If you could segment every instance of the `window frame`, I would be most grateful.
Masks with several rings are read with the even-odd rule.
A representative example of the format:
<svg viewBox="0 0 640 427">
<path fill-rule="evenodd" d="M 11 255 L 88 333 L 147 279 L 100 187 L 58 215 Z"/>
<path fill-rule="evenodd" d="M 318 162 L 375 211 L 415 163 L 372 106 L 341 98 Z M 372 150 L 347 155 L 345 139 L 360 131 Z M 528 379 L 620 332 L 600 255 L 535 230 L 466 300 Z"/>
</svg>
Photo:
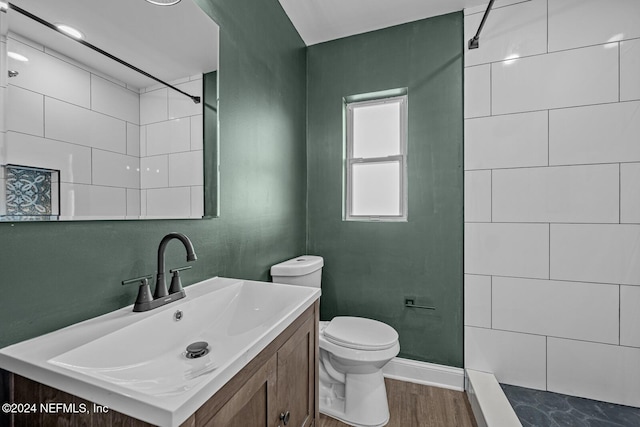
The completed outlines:
<svg viewBox="0 0 640 427">
<path fill-rule="evenodd" d="M 407 222 L 408 218 L 407 181 L 407 131 L 408 95 L 404 93 L 399 95 L 352 101 L 345 99 L 344 103 L 345 115 L 345 151 L 344 168 L 345 172 L 344 193 L 344 211 L 343 220 L 350 221 Z M 356 215 L 352 214 L 353 190 L 353 164 L 382 164 L 385 163 L 399 163 L 399 215 Z M 354 128 L 353 124 L 354 118 L 353 110 L 358 107 L 376 105 L 383 105 L 390 103 L 399 103 L 400 107 L 399 128 L 400 135 L 399 148 L 400 154 L 382 157 L 354 158 Z"/>
</svg>

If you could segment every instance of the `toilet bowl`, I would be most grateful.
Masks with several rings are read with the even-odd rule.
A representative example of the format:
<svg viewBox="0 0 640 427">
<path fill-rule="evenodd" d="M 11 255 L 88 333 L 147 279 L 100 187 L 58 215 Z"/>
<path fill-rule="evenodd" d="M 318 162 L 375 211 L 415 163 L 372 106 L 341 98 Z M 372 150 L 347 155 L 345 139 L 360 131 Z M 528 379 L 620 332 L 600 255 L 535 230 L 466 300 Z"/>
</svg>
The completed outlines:
<svg viewBox="0 0 640 427">
<path fill-rule="evenodd" d="M 358 317 L 338 316 L 329 321 L 321 321 L 319 327 L 319 391 L 320 412 L 356 427 L 380 427 L 386 425 L 389 419 L 388 403 L 382 369 L 389 361 L 399 353 L 398 333 L 390 326 L 375 320 Z M 273 266 L 270 271 L 274 282 L 307 286 L 320 287 L 323 258 L 316 256 L 302 256 Z"/>
</svg>

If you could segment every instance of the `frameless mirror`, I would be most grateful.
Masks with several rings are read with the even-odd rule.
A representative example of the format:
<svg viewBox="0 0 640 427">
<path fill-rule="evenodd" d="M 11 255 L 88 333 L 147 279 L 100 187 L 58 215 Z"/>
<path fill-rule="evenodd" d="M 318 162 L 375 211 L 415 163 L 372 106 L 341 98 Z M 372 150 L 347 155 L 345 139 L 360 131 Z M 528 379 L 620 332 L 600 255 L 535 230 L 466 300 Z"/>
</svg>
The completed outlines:
<svg viewBox="0 0 640 427">
<path fill-rule="evenodd" d="M 0 221 L 180 218 L 201 218 L 205 215 L 204 182 L 213 199 L 217 188 L 217 111 L 218 25 L 192 0 L 183 0 L 173 6 L 157 6 L 145 0 L 13 0 L 1 14 L 0 88 L 4 125 L 0 127 Z M 80 32 L 84 44 L 52 28 L 61 24 L 71 26 Z M 216 206 L 215 200 L 207 200 L 207 206 Z M 207 216 L 216 214 L 207 208 Z M 197 104 L 192 97 L 200 97 Z"/>
</svg>

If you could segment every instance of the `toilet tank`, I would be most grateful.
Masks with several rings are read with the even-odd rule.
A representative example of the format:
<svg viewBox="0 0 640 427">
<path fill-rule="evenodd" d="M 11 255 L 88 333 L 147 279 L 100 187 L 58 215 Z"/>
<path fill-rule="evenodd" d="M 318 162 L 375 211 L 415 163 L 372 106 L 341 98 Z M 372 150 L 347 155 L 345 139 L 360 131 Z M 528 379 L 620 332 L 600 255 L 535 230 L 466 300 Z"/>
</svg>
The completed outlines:
<svg viewBox="0 0 640 427">
<path fill-rule="evenodd" d="M 303 255 L 272 266 L 270 270 L 273 283 L 279 283 L 297 285 L 319 288 L 321 287 L 321 278 L 323 263 L 323 258 L 319 256 L 307 255 Z"/>
</svg>

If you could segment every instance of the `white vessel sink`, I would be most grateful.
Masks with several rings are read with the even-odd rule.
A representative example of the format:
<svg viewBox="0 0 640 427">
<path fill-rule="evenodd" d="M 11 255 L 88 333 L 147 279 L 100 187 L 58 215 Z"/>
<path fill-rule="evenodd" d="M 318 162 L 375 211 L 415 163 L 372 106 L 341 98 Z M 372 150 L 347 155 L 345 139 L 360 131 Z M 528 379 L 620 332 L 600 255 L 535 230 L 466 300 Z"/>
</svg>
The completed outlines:
<svg viewBox="0 0 640 427">
<path fill-rule="evenodd" d="M 0 350 L 0 367 L 40 382 L 151 423 L 164 426 L 177 426 L 192 414 L 320 296 L 320 289 L 215 277 L 186 288 L 186 298 L 148 312 L 135 313 L 128 307 Z M 185 349 L 189 344 L 203 341 L 208 343 L 209 353 L 197 359 L 187 358 Z"/>
</svg>

